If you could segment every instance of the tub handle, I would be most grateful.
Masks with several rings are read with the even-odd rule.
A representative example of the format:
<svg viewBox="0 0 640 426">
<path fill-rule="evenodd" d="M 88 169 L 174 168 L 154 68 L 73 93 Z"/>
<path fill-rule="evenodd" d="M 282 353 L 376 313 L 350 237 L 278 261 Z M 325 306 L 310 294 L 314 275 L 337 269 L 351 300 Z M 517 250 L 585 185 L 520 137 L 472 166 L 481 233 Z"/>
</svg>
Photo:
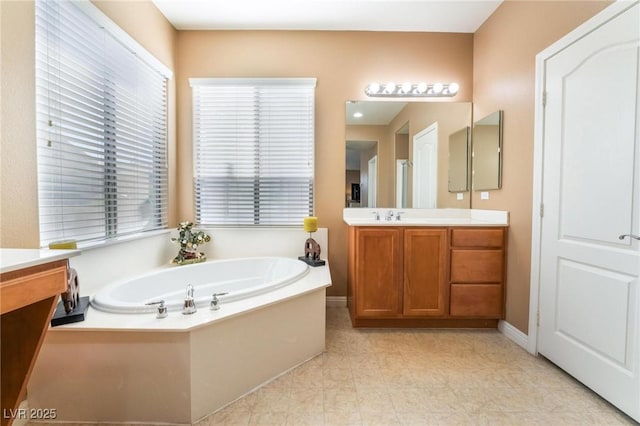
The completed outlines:
<svg viewBox="0 0 640 426">
<path fill-rule="evenodd" d="M 632 234 L 623 234 L 619 236 L 619 239 L 622 240 L 626 237 L 630 237 L 628 238 L 633 239 L 640 240 L 640 236 L 639 236 Z"/>
<path fill-rule="evenodd" d="M 158 301 L 146 303 L 147 306 L 158 305 L 158 311 L 156 317 L 157 318 L 159 319 L 166 318 L 168 315 L 167 307 L 165 305 L 165 301 L 163 300 L 159 300 L 161 301 Z"/>
<path fill-rule="evenodd" d="M 220 309 L 218 296 L 221 296 L 229 294 L 226 292 L 222 292 L 224 293 L 215 293 L 212 295 L 212 299 L 210 305 L 210 310 L 214 311 Z"/>
</svg>

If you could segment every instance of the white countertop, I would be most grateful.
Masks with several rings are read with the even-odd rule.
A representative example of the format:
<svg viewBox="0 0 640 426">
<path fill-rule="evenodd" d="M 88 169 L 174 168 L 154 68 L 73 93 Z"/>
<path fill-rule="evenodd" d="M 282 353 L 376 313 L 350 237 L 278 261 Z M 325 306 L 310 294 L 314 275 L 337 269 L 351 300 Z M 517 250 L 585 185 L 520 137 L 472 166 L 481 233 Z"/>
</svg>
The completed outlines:
<svg viewBox="0 0 640 426">
<path fill-rule="evenodd" d="M 24 249 L 0 248 L 0 273 L 4 273 L 39 265 L 80 255 L 80 250 L 61 250 L 39 249 Z"/>
<path fill-rule="evenodd" d="M 507 211 L 468 209 L 401 209 L 379 208 L 344 208 L 343 213 L 343 220 L 350 226 L 499 226 L 509 226 L 509 215 Z"/>
</svg>

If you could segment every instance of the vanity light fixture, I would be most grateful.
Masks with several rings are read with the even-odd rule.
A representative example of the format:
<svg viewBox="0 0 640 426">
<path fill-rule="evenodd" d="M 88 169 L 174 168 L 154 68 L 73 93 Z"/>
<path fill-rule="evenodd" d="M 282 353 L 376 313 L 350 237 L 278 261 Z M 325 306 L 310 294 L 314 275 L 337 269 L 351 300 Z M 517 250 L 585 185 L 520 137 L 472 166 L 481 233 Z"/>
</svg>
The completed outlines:
<svg viewBox="0 0 640 426">
<path fill-rule="evenodd" d="M 390 82 L 382 84 L 373 82 L 365 87 L 365 94 L 370 97 L 451 97 L 456 95 L 459 89 L 459 85 L 455 82 L 449 83 L 440 83 L 428 84 L 424 82 L 416 83 L 412 83 L 408 82 L 400 84 Z"/>
</svg>

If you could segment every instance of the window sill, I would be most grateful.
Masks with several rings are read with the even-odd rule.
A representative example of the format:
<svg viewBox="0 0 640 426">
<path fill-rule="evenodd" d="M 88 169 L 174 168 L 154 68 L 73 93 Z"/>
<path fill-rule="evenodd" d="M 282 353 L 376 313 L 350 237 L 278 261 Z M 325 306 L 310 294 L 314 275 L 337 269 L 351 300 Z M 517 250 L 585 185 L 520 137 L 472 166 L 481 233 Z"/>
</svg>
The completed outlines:
<svg viewBox="0 0 640 426">
<path fill-rule="evenodd" d="M 78 243 L 78 249 L 81 251 L 91 250 L 101 248 L 108 247 L 119 244 L 143 239 L 155 237 L 159 235 L 168 234 L 171 232 L 171 229 L 163 229 L 159 230 L 156 230 L 138 233 L 110 239 L 104 240 Z"/>
</svg>

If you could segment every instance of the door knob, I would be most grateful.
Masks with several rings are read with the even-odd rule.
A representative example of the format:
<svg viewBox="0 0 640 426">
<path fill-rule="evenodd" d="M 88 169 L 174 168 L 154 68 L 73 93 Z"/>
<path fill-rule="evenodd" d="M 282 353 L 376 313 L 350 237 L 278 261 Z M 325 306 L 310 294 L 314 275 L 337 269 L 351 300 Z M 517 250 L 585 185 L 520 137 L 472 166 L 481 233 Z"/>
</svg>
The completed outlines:
<svg viewBox="0 0 640 426">
<path fill-rule="evenodd" d="M 638 236 L 631 234 L 623 234 L 619 236 L 619 239 L 622 240 L 626 237 L 629 237 L 636 240 L 640 240 L 640 236 Z"/>
</svg>

